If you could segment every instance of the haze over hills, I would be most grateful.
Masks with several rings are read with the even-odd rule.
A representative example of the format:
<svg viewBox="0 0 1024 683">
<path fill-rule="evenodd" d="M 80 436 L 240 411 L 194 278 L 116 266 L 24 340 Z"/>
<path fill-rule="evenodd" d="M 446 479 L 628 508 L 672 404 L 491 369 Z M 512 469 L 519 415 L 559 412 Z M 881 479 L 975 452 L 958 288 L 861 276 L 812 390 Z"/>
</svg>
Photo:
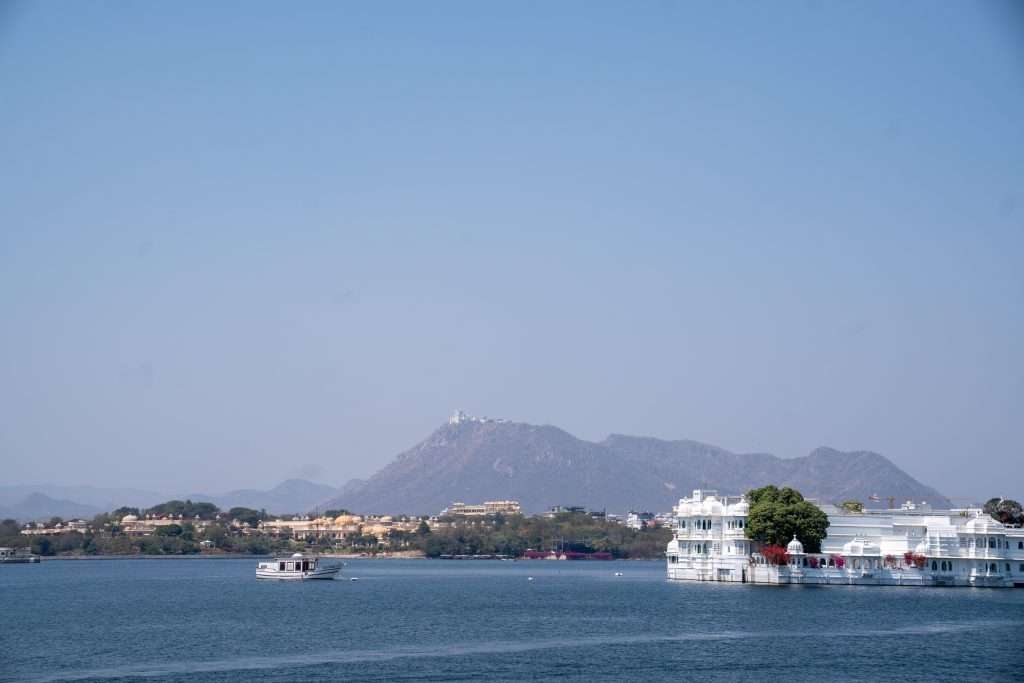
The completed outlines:
<svg viewBox="0 0 1024 683">
<path fill-rule="evenodd" d="M 599 442 L 584 441 L 554 426 L 468 419 L 444 425 L 366 480 L 352 480 L 339 488 L 300 479 L 289 479 L 268 490 L 241 489 L 219 494 L 166 495 L 133 489 L 45 486 L 9 486 L 0 488 L 0 515 L 26 520 L 60 517 L 87 517 L 125 505 L 145 507 L 173 498 L 212 502 L 225 510 L 238 506 L 265 510 L 274 514 L 298 513 L 342 507 L 361 513 L 435 514 L 453 501 L 518 500 L 526 513 L 540 512 L 554 505 L 578 505 L 618 512 L 634 509 L 665 511 L 695 487 L 714 488 L 725 494 L 736 494 L 767 483 L 794 486 L 810 498 L 831 503 L 853 498 L 870 505 L 869 496 L 877 494 L 883 499 L 926 501 L 938 506 L 949 506 L 949 501 L 937 491 L 917 481 L 880 454 L 867 451 L 843 452 L 822 446 L 804 457 L 785 459 L 764 453 L 738 454 L 712 445 L 686 440 L 672 441 L 614 434 Z"/>
<path fill-rule="evenodd" d="M 102 511 L 99 507 L 68 500 L 52 498 L 42 493 L 35 492 L 27 495 L 13 505 L 0 508 L 0 518 L 12 518 L 24 521 L 46 519 L 53 517 L 60 517 L 65 519 L 80 518 L 90 518 Z"/>
<path fill-rule="evenodd" d="M 667 441 L 653 438 L 612 435 L 598 443 L 581 440 L 556 427 L 470 419 L 443 426 L 365 481 L 351 482 L 326 505 L 370 513 L 434 514 L 454 501 L 518 499 L 526 512 L 539 512 L 553 505 L 580 505 L 614 511 L 633 509 L 667 510 L 682 496 L 699 487 L 718 489 L 722 494 L 736 494 L 767 483 L 795 486 L 807 496 L 827 503 L 856 498 L 866 503 L 872 494 L 903 500 L 926 501 L 943 507 L 950 503 L 941 493 L 919 482 L 879 454 L 866 451 L 844 452 L 822 447 L 801 458 L 784 459 L 768 454 L 738 454 L 694 441 Z"/>
<path fill-rule="evenodd" d="M 56 516 L 66 519 L 77 518 L 89 518 L 101 512 L 107 512 L 123 506 L 146 508 L 171 499 L 211 502 L 225 510 L 238 506 L 266 510 L 272 514 L 303 513 L 313 510 L 324 501 L 341 493 L 343 489 L 299 479 L 289 479 L 267 490 L 241 489 L 219 494 L 163 494 L 151 491 L 83 486 L 24 485 L 0 487 L 0 518 L 13 518 L 23 521 L 46 519 Z"/>
<path fill-rule="evenodd" d="M 26 498 L 33 494 L 40 494 L 51 499 L 61 500 L 103 511 L 125 505 L 139 507 L 151 506 L 163 500 L 160 493 L 153 491 L 119 487 L 75 486 L 47 484 L 0 485 L 0 506 L 9 509 L 17 509 Z"/>
<path fill-rule="evenodd" d="M 222 509 L 227 510 L 233 507 L 245 507 L 258 510 L 263 509 L 273 514 L 302 513 L 311 511 L 325 501 L 340 494 L 341 489 L 327 485 L 308 481 L 303 479 L 289 479 L 268 490 L 250 489 L 242 489 L 219 494 L 191 494 L 185 497 L 192 500 L 212 502 Z"/>
</svg>

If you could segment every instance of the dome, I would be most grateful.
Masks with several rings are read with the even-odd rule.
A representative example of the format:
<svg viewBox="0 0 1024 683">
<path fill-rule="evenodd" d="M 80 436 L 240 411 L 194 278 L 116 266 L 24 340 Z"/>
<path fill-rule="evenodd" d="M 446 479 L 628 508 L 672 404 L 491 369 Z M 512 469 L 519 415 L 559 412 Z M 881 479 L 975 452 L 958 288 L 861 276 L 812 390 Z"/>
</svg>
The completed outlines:
<svg viewBox="0 0 1024 683">
<path fill-rule="evenodd" d="M 989 532 L 996 532 L 1004 528 L 1004 525 L 987 515 L 980 515 L 970 520 L 964 525 L 966 530 L 977 533 L 978 532 L 988 533 Z"/>
<path fill-rule="evenodd" d="M 123 523 L 135 522 L 139 520 L 138 519 L 137 516 L 129 514 L 129 515 L 124 516 L 121 521 Z"/>
<path fill-rule="evenodd" d="M 791 555 L 798 554 L 804 554 L 804 549 L 802 543 L 797 539 L 795 533 L 793 539 L 788 543 L 786 551 Z"/>
<path fill-rule="evenodd" d="M 749 503 L 745 499 L 741 499 L 740 501 L 732 506 L 732 510 L 734 514 L 745 514 L 749 513 Z"/>
<path fill-rule="evenodd" d="M 720 515 L 723 511 L 723 504 L 714 496 L 710 496 L 702 502 L 701 509 L 701 513 L 707 515 Z"/>
<path fill-rule="evenodd" d="M 917 544 L 914 551 L 916 554 L 923 555 L 928 553 L 929 547 L 926 541 L 922 540 L 921 542 Z"/>
</svg>

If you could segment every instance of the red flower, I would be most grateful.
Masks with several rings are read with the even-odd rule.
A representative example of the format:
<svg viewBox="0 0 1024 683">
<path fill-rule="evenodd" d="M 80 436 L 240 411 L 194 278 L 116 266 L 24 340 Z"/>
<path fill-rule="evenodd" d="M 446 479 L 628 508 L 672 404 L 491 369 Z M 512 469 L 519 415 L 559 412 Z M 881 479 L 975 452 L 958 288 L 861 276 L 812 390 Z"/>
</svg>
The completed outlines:
<svg viewBox="0 0 1024 683">
<path fill-rule="evenodd" d="M 761 553 L 767 563 L 778 566 L 782 566 L 789 563 L 790 557 L 785 548 L 777 545 L 767 545 L 762 548 Z"/>
</svg>

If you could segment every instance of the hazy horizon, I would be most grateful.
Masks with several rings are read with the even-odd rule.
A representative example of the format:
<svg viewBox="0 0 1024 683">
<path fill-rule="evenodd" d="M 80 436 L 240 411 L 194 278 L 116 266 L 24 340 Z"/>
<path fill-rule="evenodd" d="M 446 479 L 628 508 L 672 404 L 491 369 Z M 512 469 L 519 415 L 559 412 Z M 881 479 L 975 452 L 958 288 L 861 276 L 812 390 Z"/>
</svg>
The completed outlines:
<svg viewBox="0 0 1024 683">
<path fill-rule="evenodd" d="M 459 3 L 362 6 L 337 3 L 127 4 L 12 3 L 0 8 L 0 387 L 0 452 L 5 484 L 85 484 L 175 492 L 265 488 L 293 476 L 335 485 L 368 476 L 442 424 L 453 409 L 557 427 L 592 442 L 614 432 L 704 442 L 732 450 L 799 458 L 819 446 L 876 452 L 954 500 L 1024 495 L 1021 446 L 1024 441 L 1024 271 L 1024 15 L 1014 3 L 795 3 L 774 6 L 582 3 L 493 6 Z"/>
</svg>

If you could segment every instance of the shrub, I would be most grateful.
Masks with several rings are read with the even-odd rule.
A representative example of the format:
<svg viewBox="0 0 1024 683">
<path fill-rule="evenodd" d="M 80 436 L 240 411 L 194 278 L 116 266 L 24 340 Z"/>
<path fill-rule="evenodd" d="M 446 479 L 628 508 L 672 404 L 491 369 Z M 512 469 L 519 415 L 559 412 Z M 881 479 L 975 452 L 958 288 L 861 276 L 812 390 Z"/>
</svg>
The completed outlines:
<svg viewBox="0 0 1024 683">
<path fill-rule="evenodd" d="M 845 564 L 845 558 L 841 555 L 835 555 L 834 558 L 835 562 L 835 566 L 839 569 L 844 568 Z"/>
<path fill-rule="evenodd" d="M 912 566 L 921 569 L 926 565 L 926 557 L 921 554 L 916 554 L 911 551 L 905 552 L 903 557 L 905 565 L 908 567 Z"/>
<path fill-rule="evenodd" d="M 785 565 L 789 563 L 790 557 L 788 553 L 784 547 L 777 545 L 767 545 L 762 548 L 761 553 L 764 557 L 767 563 L 772 565 L 781 566 Z"/>
</svg>

